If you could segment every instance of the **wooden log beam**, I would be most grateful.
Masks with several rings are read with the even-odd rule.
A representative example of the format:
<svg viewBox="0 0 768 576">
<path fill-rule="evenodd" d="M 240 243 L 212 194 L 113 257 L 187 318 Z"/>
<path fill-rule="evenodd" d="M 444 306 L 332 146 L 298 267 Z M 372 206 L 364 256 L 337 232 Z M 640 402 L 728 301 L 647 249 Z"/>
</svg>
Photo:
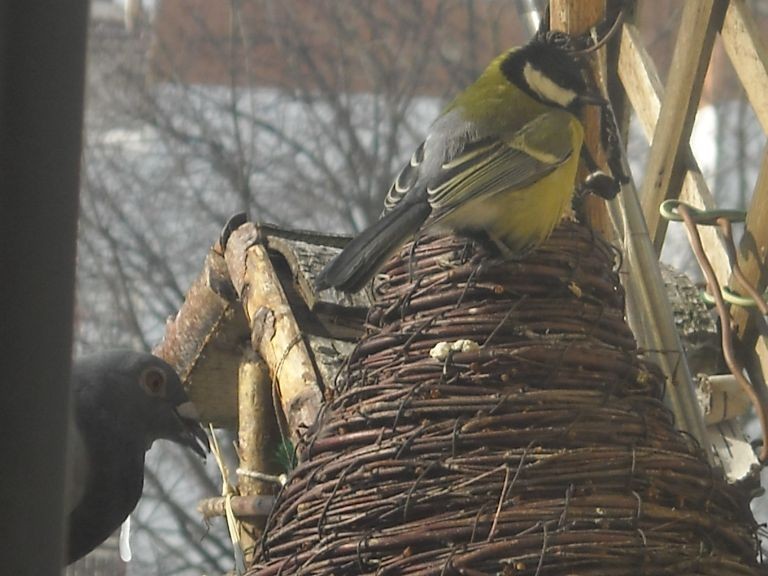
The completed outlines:
<svg viewBox="0 0 768 576">
<path fill-rule="evenodd" d="M 237 421 L 237 372 L 242 352 L 242 343 L 248 340 L 249 331 L 242 308 L 236 301 L 236 297 L 224 259 L 219 248 L 214 247 L 207 255 L 203 269 L 186 294 L 184 303 L 177 314 L 167 322 L 163 341 L 152 351 L 171 364 L 179 373 L 190 397 L 200 412 L 201 421 L 212 424 L 217 427 L 234 427 Z"/>
<path fill-rule="evenodd" d="M 678 196 L 685 173 L 682 155 L 689 140 L 696 114 L 706 73 L 717 32 L 721 27 L 728 2 L 724 0 L 686 0 L 668 76 L 668 81 L 646 168 L 646 174 L 640 196 L 647 225 L 657 253 L 661 251 L 668 223 L 659 216 L 658 208 L 662 201 Z"/>
<path fill-rule="evenodd" d="M 648 140 L 652 140 L 659 118 L 663 89 L 653 62 L 643 47 L 637 27 L 626 23 L 622 34 L 619 61 L 620 78 Z M 716 208 L 717 204 L 708 188 L 687 141 L 681 155 L 686 171 L 682 186 L 681 199 L 699 208 L 708 209 Z M 726 285 L 730 276 L 730 264 L 717 227 L 700 227 L 699 231 L 704 246 L 721 285 Z M 741 2 L 735 3 L 731 2 L 723 26 L 723 36 L 734 33 L 737 25 L 744 20 Z M 768 367 L 768 351 L 763 348 L 764 354 L 758 353 L 758 357 L 752 366 L 762 364 Z M 754 61 L 741 64 L 741 77 L 752 66 L 750 74 L 755 74 Z M 754 53 L 753 49 L 748 49 L 750 43 L 740 39 L 739 50 L 745 50 L 749 53 Z M 765 208 L 754 206 L 749 210 L 752 215 L 760 214 Z M 746 345 L 743 350 L 749 350 Z"/>
<path fill-rule="evenodd" d="M 225 260 L 234 286 L 239 296 L 251 328 L 251 344 L 267 364 L 272 385 L 287 422 L 287 430 L 283 430 L 282 435 L 296 444 L 303 430 L 312 425 L 320 409 L 322 401 L 321 383 L 315 369 L 300 328 L 294 316 L 283 288 L 270 260 L 267 249 L 262 242 L 258 227 L 252 223 L 246 223 L 233 232 L 228 241 L 225 252 Z"/>
</svg>

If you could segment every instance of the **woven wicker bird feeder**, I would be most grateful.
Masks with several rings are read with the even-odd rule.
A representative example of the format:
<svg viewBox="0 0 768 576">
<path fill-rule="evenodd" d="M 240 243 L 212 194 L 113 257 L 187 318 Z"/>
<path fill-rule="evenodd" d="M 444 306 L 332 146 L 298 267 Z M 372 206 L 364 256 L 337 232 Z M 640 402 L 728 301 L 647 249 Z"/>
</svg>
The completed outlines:
<svg viewBox="0 0 768 576">
<path fill-rule="evenodd" d="M 456 237 L 426 238 L 405 246 L 383 269 L 364 335 L 340 375 L 336 392 L 299 449 L 299 462 L 270 516 L 252 575 L 335 574 L 676 575 L 746 575 L 766 573 L 757 564 L 756 526 L 749 510 L 747 496 L 712 469 L 695 441 L 676 430 L 672 415 L 662 402 L 664 379 L 659 369 L 643 358 L 624 319 L 624 303 L 613 249 L 580 224 L 566 221 L 541 248 L 522 261 L 502 261 Z"/>
</svg>

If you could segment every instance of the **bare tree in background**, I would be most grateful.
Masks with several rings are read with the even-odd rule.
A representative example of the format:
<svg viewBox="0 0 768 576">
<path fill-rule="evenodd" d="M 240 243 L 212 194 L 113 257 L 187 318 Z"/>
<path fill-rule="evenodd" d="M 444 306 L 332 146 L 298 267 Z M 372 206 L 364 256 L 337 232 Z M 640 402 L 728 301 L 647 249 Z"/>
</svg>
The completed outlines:
<svg viewBox="0 0 768 576">
<path fill-rule="evenodd" d="M 502 2 L 443 0 L 359 2 L 355 1 L 265 0 L 242 1 L 166 0 L 159 4 L 154 36 L 145 28 L 131 51 L 117 43 L 103 48 L 92 46 L 92 70 L 98 67 L 101 73 L 91 75 L 86 174 L 82 205 L 81 280 L 99 284 L 99 302 L 80 307 L 82 345 L 104 342 L 103 312 L 113 312 L 109 340 L 144 347 L 157 340 L 163 319 L 175 312 L 185 289 L 222 224 L 235 211 L 247 211 L 253 219 L 289 226 L 353 232 L 360 230 L 378 216 L 388 184 L 420 140 L 445 97 L 470 81 L 492 55 L 519 38 L 516 15 Z M 88 330 L 94 317 L 99 331 Z"/>
<path fill-rule="evenodd" d="M 206 252 L 230 214 L 246 210 L 254 220 L 326 231 L 357 232 L 378 216 L 386 190 L 401 164 L 407 160 L 446 97 L 471 81 L 494 54 L 521 39 L 515 12 L 503 1 L 432 0 L 359 2 L 355 0 L 165 0 L 157 4 L 157 13 L 128 32 L 118 22 L 94 22 L 91 31 L 86 135 L 79 249 L 78 346 L 80 351 L 119 345 L 148 350 L 161 338 L 165 319 L 177 311 L 191 279 L 198 273 Z M 157 446 L 149 454 L 144 497 L 133 519 L 135 553 L 129 574 L 222 574 L 233 564 L 223 521 L 206 529 L 194 508 L 197 498 L 218 493 L 218 472 L 172 447 Z"/>
</svg>

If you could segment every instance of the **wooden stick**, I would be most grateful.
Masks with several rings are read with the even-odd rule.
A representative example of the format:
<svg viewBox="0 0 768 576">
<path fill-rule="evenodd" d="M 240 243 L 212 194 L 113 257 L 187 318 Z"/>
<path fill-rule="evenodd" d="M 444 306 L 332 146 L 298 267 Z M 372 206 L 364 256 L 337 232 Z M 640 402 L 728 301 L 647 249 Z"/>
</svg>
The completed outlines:
<svg viewBox="0 0 768 576">
<path fill-rule="evenodd" d="M 622 32 L 619 59 L 619 74 L 628 97 L 636 113 L 647 140 L 651 141 L 658 124 L 662 98 L 664 93 L 662 84 L 653 61 L 643 46 L 639 30 L 632 24 L 625 24 Z M 705 209 L 713 209 L 717 207 L 716 202 L 706 183 L 689 144 L 685 143 L 681 156 L 686 170 L 682 186 L 681 199 L 695 207 Z M 703 244 L 715 270 L 719 281 L 725 284 L 730 274 L 730 264 L 715 227 L 705 227 L 700 231 Z"/>
<path fill-rule="evenodd" d="M 243 518 L 252 518 L 261 517 L 266 518 L 270 513 L 273 507 L 275 500 L 275 496 L 233 496 L 230 501 L 233 512 L 236 517 Z M 223 497 L 216 497 L 202 500 L 198 503 L 198 511 L 206 518 L 221 517 L 225 516 L 226 499 Z"/>
<path fill-rule="evenodd" d="M 282 430 L 282 435 L 289 438 L 296 444 L 302 431 L 313 424 L 322 402 L 321 386 L 301 331 L 290 307 L 284 290 L 270 259 L 267 249 L 261 242 L 259 230 L 253 223 L 247 223 L 232 233 L 227 243 L 225 258 L 235 289 L 239 295 L 251 328 L 252 345 L 266 363 L 275 394 L 286 417 L 288 430 Z"/>
<path fill-rule="evenodd" d="M 184 303 L 176 315 L 167 321 L 163 340 L 152 352 L 171 364 L 180 375 L 190 397 L 199 409 L 201 420 L 217 427 L 234 427 L 237 416 L 237 392 L 235 384 L 241 353 L 241 342 L 248 337 L 249 332 L 242 309 L 236 301 L 236 297 L 224 259 L 216 246 L 208 252 L 202 271 L 187 292 Z"/>
<path fill-rule="evenodd" d="M 660 217 L 658 209 L 663 200 L 678 196 L 685 172 L 681 156 L 692 130 L 716 34 L 722 23 L 727 3 L 720 0 L 688 0 L 684 8 L 668 77 L 668 81 L 646 168 L 646 175 L 640 195 L 647 226 L 656 251 L 660 252 L 666 234 L 667 222 Z"/>
<path fill-rule="evenodd" d="M 742 84 L 754 111 L 764 130 L 768 133 L 768 51 L 762 39 L 764 37 L 744 0 L 730 0 L 721 31 L 721 36 L 725 50 L 729 57 Z"/>
<path fill-rule="evenodd" d="M 585 33 L 603 19 L 605 14 L 605 0 L 550 0 L 550 25 L 552 30 L 560 30 L 573 35 L 580 35 Z M 586 107 L 582 114 L 585 127 L 585 145 L 599 166 L 605 166 L 605 154 L 601 144 L 600 111 L 597 107 Z M 587 220 L 591 227 L 601 233 L 605 238 L 610 239 L 614 235 L 604 200 L 591 195 L 586 198 L 585 204 Z M 605 78 L 604 71 L 597 70 L 597 78 Z M 587 174 L 580 174 L 581 181 Z"/>
<path fill-rule="evenodd" d="M 268 367 L 261 357 L 254 350 L 246 349 L 239 368 L 238 403 L 238 452 L 241 467 L 266 473 L 277 473 L 281 471 L 275 457 L 280 438 L 272 400 L 272 393 Z M 265 524 L 266 517 L 262 515 L 243 525 L 240 535 L 243 549 L 246 553 L 246 563 L 250 564 L 249 552 L 254 550 Z M 241 496 L 274 496 L 275 486 L 245 475 L 238 475 L 238 491 Z"/>
</svg>

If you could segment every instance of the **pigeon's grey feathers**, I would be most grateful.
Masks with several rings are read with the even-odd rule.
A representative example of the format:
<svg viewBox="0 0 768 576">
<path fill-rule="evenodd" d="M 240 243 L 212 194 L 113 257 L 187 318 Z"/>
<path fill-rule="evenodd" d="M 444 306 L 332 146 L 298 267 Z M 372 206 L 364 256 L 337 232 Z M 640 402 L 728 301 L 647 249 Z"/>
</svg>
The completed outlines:
<svg viewBox="0 0 768 576">
<path fill-rule="evenodd" d="M 124 350 L 117 350 L 84 357 L 74 363 L 72 377 L 74 412 L 68 451 L 70 474 L 69 536 L 68 563 L 72 562 L 85 555 L 112 534 L 136 506 L 143 488 L 144 454 L 156 439 L 166 439 L 187 446 L 204 457 L 208 446 L 207 438 L 196 417 L 196 413 L 184 390 L 177 374 L 166 362 L 150 354 Z"/>
</svg>

